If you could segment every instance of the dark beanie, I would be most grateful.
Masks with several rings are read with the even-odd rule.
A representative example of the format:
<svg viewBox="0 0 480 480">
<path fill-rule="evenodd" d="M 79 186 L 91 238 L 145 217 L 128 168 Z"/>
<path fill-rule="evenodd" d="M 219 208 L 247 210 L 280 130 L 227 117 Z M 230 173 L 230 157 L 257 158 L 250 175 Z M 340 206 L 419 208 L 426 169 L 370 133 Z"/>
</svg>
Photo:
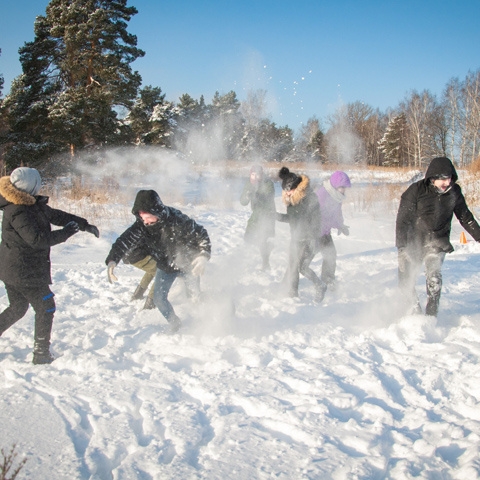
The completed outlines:
<svg viewBox="0 0 480 480">
<path fill-rule="evenodd" d="M 279 172 L 279 176 L 282 181 L 282 189 L 289 191 L 295 189 L 301 182 L 301 176 L 299 176 L 294 173 L 289 171 L 288 167 L 282 167 Z"/>
</svg>

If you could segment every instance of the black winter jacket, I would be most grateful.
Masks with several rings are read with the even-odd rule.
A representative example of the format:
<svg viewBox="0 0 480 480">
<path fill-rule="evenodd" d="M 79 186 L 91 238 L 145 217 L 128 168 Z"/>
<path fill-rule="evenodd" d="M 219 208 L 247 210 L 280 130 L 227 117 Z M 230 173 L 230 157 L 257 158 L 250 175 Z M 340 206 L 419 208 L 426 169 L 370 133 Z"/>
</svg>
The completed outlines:
<svg viewBox="0 0 480 480">
<path fill-rule="evenodd" d="M 411 184 L 402 195 L 396 221 L 396 248 L 411 247 L 420 255 L 425 249 L 433 249 L 448 253 L 454 250 L 450 242 L 451 221 L 454 213 L 462 226 L 476 241 L 480 241 L 480 227 L 471 212 L 468 208 L 460 187 L 456 182 L 458 178 L 456 171 L 451 161 L 445 157 L 440 157 L 432 160 L 428 168 L 424 179 Z M 432 178 L 439 175 L 446 175 L 451 177 L 451 187 L 443 193 L 439 193 L 432 183 Z"/>
<path fill-rule="evenodd" d="M 3 212 L 2 231 L 2 238 L 0 246 L 0 280 L 7 284 L 28 288 L 51 283 L 50 247 L 66 241 L 69 236 L 61 229 L 51 231 L 51 225 L 64 226 L 71 221 L 76 221 L 82 231 L 89 224 L 85 219 L 48 206 L 48 197 L 42 196 L 33 196 L 17 189 L 10 181 L 10 176 L 0 178 L 0 208 Z"/>
<path fill-rule="evenodd" d="M 252 185 L 249 179 L 245 185 L 240 198 L 240 203 L 243 205 L 251 204 L 252 213 L 248 221 L 245 233 L 245 240 L 262 243 L 267 237 L 273 237 L 275 233 L 275 215 L 276 211 L 275 202 L 275 191 L 273 182 L 269 179 L 261 179 L 257 185 Z"/>
<path fill-rule="evenodd" d="M 149 253 L 157 262 L 157 267 L 168 273 L 190 271 L 192 260 L 202 254 L 209 260 L 211 251 L 211 243 L 206 229 L 178 210 L 164 205 L 156 192 L 152 190 L 142 190 L 137 194 L 132 211 L 136 218 L 135 223 L 119 236 L 113 245 L 106 260 L 106 264 L 113 260 L 116 264 L 126 255 L 139 245 L 144 244 Z M 150 226 L 145 226 L 138 211 L 145 211 L 158 217 L 159 221 Z"/>
<path fill-rule="evenodd" d="M 133 264 L 143 260 L 146 256 L 150 255 L 148 247 L 143 240 L 134 248 L 126 253 L 122 259 L 125 264 Z"/>
<path fill-rule="evenodd" d="M 288 222 L 290 226 L 291 236 L 291 241 L 297 243 L 316 243 L 320 236 L 321 226 L 320 228 L 321 216 L 320 207 L 317 196 L 311 188 L 309 179 L 306 175 L 301 175 L 301 181 L 289 199 L 282 190 L 282 198 L 287 207 L 287 214 L 277 213 L 276 216 L 277 220 L 283 222 Z"/>
</svg>

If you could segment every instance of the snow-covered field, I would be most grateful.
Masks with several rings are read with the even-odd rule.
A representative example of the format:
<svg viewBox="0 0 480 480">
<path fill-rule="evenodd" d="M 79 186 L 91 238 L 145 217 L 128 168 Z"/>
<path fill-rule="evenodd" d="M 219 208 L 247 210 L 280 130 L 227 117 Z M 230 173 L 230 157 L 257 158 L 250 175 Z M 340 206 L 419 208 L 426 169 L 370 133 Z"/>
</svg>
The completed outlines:
<svg viewBox="0 0 480 480">
<path fill-rule="evenodd" d="M 211 299 L 204 305 L 189 304 L 181 283 L 175 284 L 169 297 L 185 325 L 178 334 L 167 335 L 167 324 L 158 311 L 141 311 L 142 304 L 129 299 L 143 272 L 122 264 L 117 267 L 119 283 L 108 284 L 104 260 L 113 241 L 134 219 L 124 215 L 117 222 L 118 206 L 110 205 L 111 218 L 99 223 L 101 239 L 81 232 L 52 250 L 52 269 L 57 306 L 53 332 L 52 352 L 58 357 L 50 366 L 35 366 L 30 362 L 33 339 L 33 311 L 0 337 L 0 447 L 7 451 L 16 443 L 17 459 L 28 458 L 18 478 L 45 479 L 313 479 L 480 479 L 480 246 L 471 240 L 466 246 L 459 243 L 461 228 L 454 219 L 452 238 L 456 250 L 444 262 L 444 288 L 438 320 L 421 316 L 401 316 L 396 286 L 395 211 L 389 206 L 372 212 L 359 210 L 350 200 L 343 210 L 351 235 L 334 237 L 338 252 L 338 288 L 328 292 L 322 305 L 315 305 L 313 287 L 302 278 L 299 299 L 281 298 L 277 286 L 284 272 L 289 234 L 287 225 L 278 223 L 271 272 L 261 272 L 258 253 L 243 246 L 243 231 L 250 211 L 238 203 L 176 204 L 166 182 L 159 186 L 154 180 L 148 187 L 157 189 L 165 203 L 175 206 L 208 228 L 214 251 L 201 284 Z M 425 303 L 424 277 L 417 280 L 421 301 Z M 0 309 L 7 307 L 4 285 L 0 286 Z M 312 266 L 319 272 L 322 257 L 316 257 Z M 231 313 L 230 298 L 236 309 Z M 277 210 L 283 208 L 278 197 Z"/>
</svg>

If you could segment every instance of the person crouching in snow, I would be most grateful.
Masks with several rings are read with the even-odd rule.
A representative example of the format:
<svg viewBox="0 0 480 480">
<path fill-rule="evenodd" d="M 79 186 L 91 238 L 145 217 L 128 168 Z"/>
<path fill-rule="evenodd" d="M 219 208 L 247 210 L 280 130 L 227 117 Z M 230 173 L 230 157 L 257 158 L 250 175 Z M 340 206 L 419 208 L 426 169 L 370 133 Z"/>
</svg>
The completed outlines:
<svg viewBox="0 0 480 480">
<path fill-rule="evenodd" d="M 421 314 L 422 310 L 415 289 L 416 279 L 422 263 L 425 263 L 427 302 L 425 313 L 430 316 L 437 316 L 442 285 L 442 275 L 441 270 L 446 254 L 455 250 L 450 242 L 451 223 L 454 213 L 462 226 L 476 241 L 480 243 L 480 227 L 467 205 L 460 186 L 456 183 L 458 178 L 456 170 L 451 160 L 445 157 L 437 157 L 432 160 L 426 171 L 425 178 L 410 185 L 402 195 L 396 219 L 396 245 L 398 249 L 398 265 L 399 285 L 411 313 Z"/>
<path fill-rule="evenodd" d="M 179 275 L 185 278 L 187 288 L 192 295 L 199 295 L 199 278 L 203 273 L 211 252 L 211 243 L 206 229 L 178 210 L 164 205 L 159 196 L 154 190 L 142 190 L 137 193 L 131 213 L 136 217 L 135 223 L 122 233 L 113 245 L 106 259 L 109 283 L 118 280 L 114 274 L 114 269 L 118 263 L 128 252 L 144 242 L 149 253 L 157 263 L 154 292 L 154 302 L 156 306 L 169 323 L 172 334 L 181 327 L 181 322 L 168 299 L 168 294 L 173 283 Z"/>
<path fill-rule="evenodd" d="M 351 187 L 351 183 L 347 174 L 342 171 L 336 171 L 315 190 L 320 205 L 321 215 L 321 228 L 318 249 L 323 258 L 321 276 L 322 281 L 329 286 L 334 286 L 335 280 L 337 253 L 331 234 L 331 229 L 337 229 L 338 234 L 349 235 L 349 227 L 345 225 L 342 210 L 342 203 L 345 198 L 345 189 Z"/>
<path fill-rule="evenodd" d="M 96 226 L 90 224 L 83 218 L 48 206 L 48 197 L 38 195 L 42 182 L 40 174 L 35 168 L 21 167 L 12 171 L 11 175 L 0 178 L 0 208 L 3 212 L 2 231 L 2 240 L 0 246 L 0 278 L 4 283 L 10 305 L 0 315 L 0 335 L 24 316 L 30 304 L 35 312 L 33 364 L 50 364 L 54 359 L 49 349 L 55 308 L 54 295 L 50 289 L 51 277 L 50 248 L 65 241 L 80 230 L 85 231 L 99 237 L 99 232 Z M 51 225 L 62 226 L 62 229 L 51 230 Z"/>
<path fill-rule="evenodd" d="M 299 277 L 300 273 L 312 282 L 315 287 L 315 299 L 318 303 L 323 300 L 327 287 L 324 283 L 309 266 L 317 251 L 317 242 L 320 235 L 320 228 L 321 214 L 318 199 L 311 187 L 309 178 L 305 175 L 297 175 L 284 166 L 279 172 L 279 176 L 282 181 L 282 199 L 287 208 L 287 214 L 277 213 L 276 217 L 278 221 L 289 223 L 291 235 L 288 266 L 282 284 L 288 287 L 288 294 L 292 297 L 298 296 Z"/>
<path fill-rule="evenodd" d="M 263 168 L 259 165 L 253 165 L 250 171 L 250 177 L 245 185 L 240 198 L 240 203 L 245 206 L 250 203 L 252 212 L 247 224 L 244 237 L 246 242 L 258 246 L 259 248 L 262 261 L 262 270 L 267 270 L 270 268 L 269 259 L 273 246 L 271 239 L 275 233 L 275 216 L 276 210 L 274 198 L 275 194 L 274 184 L 271 179 L 265 178 Z"/>
</svg>

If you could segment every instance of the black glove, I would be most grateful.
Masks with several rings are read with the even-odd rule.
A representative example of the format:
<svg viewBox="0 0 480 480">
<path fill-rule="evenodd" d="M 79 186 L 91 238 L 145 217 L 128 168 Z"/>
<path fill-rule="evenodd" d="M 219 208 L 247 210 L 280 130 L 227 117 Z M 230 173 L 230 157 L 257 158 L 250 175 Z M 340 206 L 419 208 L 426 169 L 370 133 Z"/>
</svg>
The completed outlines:
<svg viewBox="0 0 480 480">
<path fill-rule="evenodd" d="M 79 226 L 76 221 L 72 221 L 68 223 L 63 227 L 63 231 L 67 236 L 68 239 L 70 237 L 79 231 Z"/>
<path fill-rule="evenodd" d="M 85 232 L 92 234 L 96 237 L 99 238 L 99 231 L 97 227 L 93 225 L 89 224 L 87 224 L 87 226 L 85 228 Z"/>
</svg>

